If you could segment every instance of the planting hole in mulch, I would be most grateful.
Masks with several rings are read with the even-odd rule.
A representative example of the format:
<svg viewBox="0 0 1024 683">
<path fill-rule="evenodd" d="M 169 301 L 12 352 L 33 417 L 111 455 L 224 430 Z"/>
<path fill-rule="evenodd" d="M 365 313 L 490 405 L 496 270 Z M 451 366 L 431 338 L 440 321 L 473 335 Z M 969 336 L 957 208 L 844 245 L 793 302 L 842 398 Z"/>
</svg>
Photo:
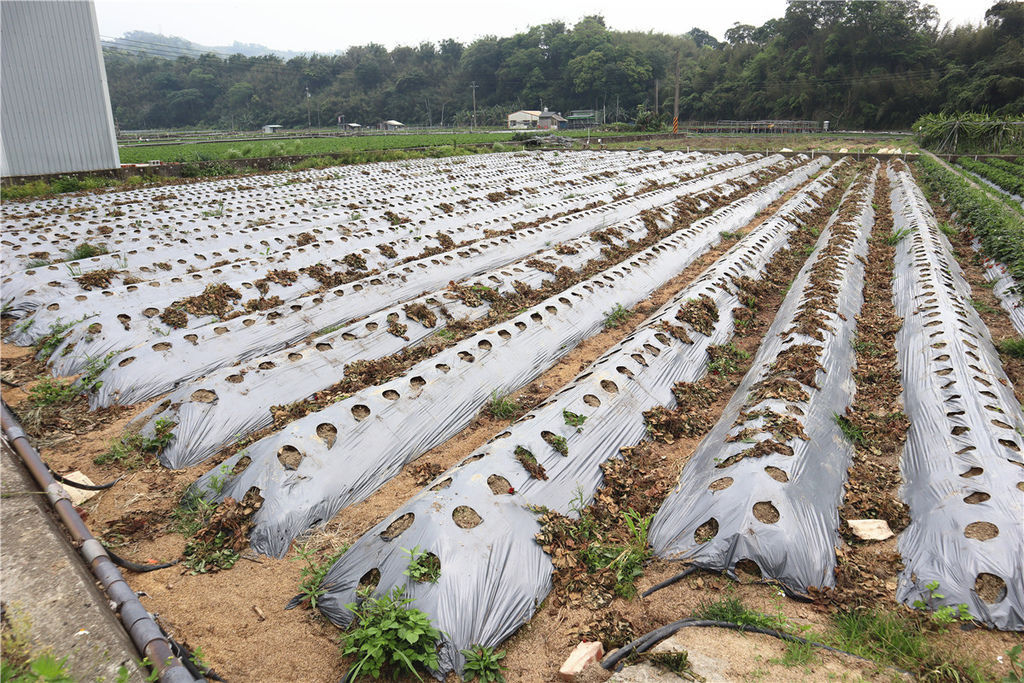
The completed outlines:
<svg viewBox="0 0 1024 683">
<path fill-rule="evenodd" d="M 416 516 L 412 513 L 407 513 L 394 520 L 379 536 L 386 541 L 391 541 L 399 536 L 411 526 Z"/>
<path fill-rule="evenodd" d="M 512 489 L 510 482 L 504 477 L 496 474 L 492 474 L 487 478 L 487 483 L 492 493 L 496 495 L 509 494 Z"/>
<path fill-rule="evenodd" d="M 753 512 L 756 519 L 765 524 L 773 524 L 779 521 L 780 515 L 778 510 L 772 503 L 765 501 L 754 503 Z"/>
<path fill-rule="evenodd" d="M 453 519 L 458 527 L 465 529 L 471 529 L 481 524 L 483 520 L 475 510 L 470 507 L 462 505 L 455 508 L 452 515 Z"/>
<path fill-rule="evenodd" d="M 981 599 L 989 604 L 994 604 L 1002 601 L 1007 596 L 1007 588 L 1003 579 L 995 575 L 983 572 L 979 574 L 976 578 L 974 589 Z"/>
<path fill-rule="evenodd" d="M 999 530 L 997 526 L 989 522 L 981 521 L 968 524 L 965 529 L 964 535 L 968 538 L 984 541 L 997 537 L 999 534 Z"/>
</svg>

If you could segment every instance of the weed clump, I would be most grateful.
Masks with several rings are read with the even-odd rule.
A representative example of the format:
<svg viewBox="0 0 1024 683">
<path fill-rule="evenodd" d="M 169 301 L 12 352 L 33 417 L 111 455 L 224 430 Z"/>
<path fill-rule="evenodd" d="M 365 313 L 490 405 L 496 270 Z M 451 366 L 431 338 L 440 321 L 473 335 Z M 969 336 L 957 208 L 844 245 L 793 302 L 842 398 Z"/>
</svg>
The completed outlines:
<svg viewBox="0 0 1024 683">
<path fill-rule="evenodd" d="M 395 679 L 404 672 L 421 679 L 419 671 L 438 669 L 437 641 L 441 634 L 432 624 L 428 616 L 420 610 L 409 607 L 412 599 L 403 597 L 404 588 L 396 587 L 379 599 L 367 599 L 358 604 L 352 603 L 345 606 L 355 614 L 356 628 L 343 636 L 343 656 L 355 656 L 356 662 L 348 676 L 353 681 L 361 676 L 379 678 L 382 673 L 390 673 Z"/>
</svg>

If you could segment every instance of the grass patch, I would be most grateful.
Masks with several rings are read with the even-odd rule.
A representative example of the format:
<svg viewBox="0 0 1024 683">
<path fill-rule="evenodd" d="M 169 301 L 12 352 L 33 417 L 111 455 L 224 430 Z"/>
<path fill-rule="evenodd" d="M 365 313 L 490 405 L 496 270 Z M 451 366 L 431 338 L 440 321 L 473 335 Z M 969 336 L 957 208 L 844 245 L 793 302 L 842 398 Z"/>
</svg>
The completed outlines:
<svg viewBox="0 0 1024 683">
<path fill-rule="evenodd" d="M 789 630 L 789 624 L 783 615 L 771 615 L 755 611 L 749 608 L 734 596 L 725 596 L 714 602 L 702 601 L 694 614 L 696 618 L 727 622 L 743 626 L 751 626 L 785 632 Z"/>
<path fill-rule="evenodd" d="M 65 252 L 65 261 L 75 261 L 90 258 L 108 253 L 108 247 L 104 244 L 95 245 L 88 243 L 81 243 L 72 249 Z"/>
<path fill-rule="evenodd" d="M 988 314 L 997 314 L 1000 312 L 998 308 L 995 308 L 981 301 L 971 298 L 971 304 L 979 313 Z"/>
<path fill-rule="evenodd" d="M 322 586 L 323 580 L 331 566 L 347 551 L 348 546 L 344 545 L 340 549 L 320 557 L 317 551 L 311 548 L 306 544 L 297 547 L 297 556 L 292 560 L 302 560 L 306 565 L 300 570 L 299 599 L 301 603 L 308 604 L 309 608 L 316 609 L 318 600 L 326 593 L 326 587 Z"/>
<path fill-rule="evenodd" d="M 631 317 L 632 313 L 620 304 L 616 304 L 611 310 L 604 313 L 606 317 L 603 324 L 605 329 L 609 329 L 616 328 L 627 321 Z"/>
<path fill-rule="evenodd" d="M 499 419 L 512 419 L 518 416 L 521 411 L 519 404 L 509 396 L 499 396 L 497 391 L 492 392 L 490 401 L 488 405 L 488 409 L 492 416 Z"/>
<path fill-rule="evenodd" d="M 829 639 L 835 647 L 876 662 L 913 672 L 927 680 L 981 681 L 986 679 L 972 662 L 951 662 L 946 652 L 940 651 L 930 645 L 920 624 L 896 614 L 876 610 L 841 611 L 833 617 L 834 632 Z"/>
<path fill-rule="evenodd" d="M 996 345 L 999 352 L 1010 356 L 1014 358 L 1024 359 L 1024 338 L 1007 338 L 998 341 Z"/>
<path fill-rule="evenodd" d="M 851 421 L 846 417 L 835 412 L 832 417 L 842 432 L 845 438 L 856 445 L 863 446 L 867 444 L 867 438 L 862 428 Z"/>
<path fill-rule="evenodd" d="M 138 432 L 129 432 L 113 443 L 109 449 L 95 458 L 94 463 L 102 465 L 117 464 L 129 469 L 135 469 L 141 467 L 148 457 L 159 454 L 170 442 L 174 437 L 172 430 L 176 423 L 168 419 L 160 418 L 155 422 L 153 435 L 147 437 Z"/>
</svg>

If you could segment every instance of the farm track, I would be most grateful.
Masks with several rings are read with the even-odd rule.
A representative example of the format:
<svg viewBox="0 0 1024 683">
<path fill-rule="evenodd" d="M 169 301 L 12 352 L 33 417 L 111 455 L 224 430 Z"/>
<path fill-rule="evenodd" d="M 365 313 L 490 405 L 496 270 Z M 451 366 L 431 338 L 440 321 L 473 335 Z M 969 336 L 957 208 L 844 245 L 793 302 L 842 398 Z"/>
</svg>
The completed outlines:
<svg viewBox="0 0 1024 683">
<path fill-rule="evenodd" d="M 711 313 L 685 301 L 704 302 L 698 284 L 705 278 L 693 279 L 697 271 L 715 259 L 722 260 L 740 245 L 728 246 L 733 237 L 709 246 L 694 262 L 636 309 L 649 312 L 652 302 L 676 315 L 652 333 L 649 320 L 636 326 L 628 322 L 628 331 L 607 330 L 596 335 L 552 325 L 568 310 L 560 297 L 573 302 L 573 291 L 585 279 L 555 292 L 550 291 L 559 278 L 547 268 L 577 268 L 579 276 L 600 273 L 599 259 L 593 257 L 605 249 L 622 257 L 620 265 L 607 266 L 606 275 L 627 278 L 640 257 L 636 249 L 622 256 L 657 223 L 660 232 L 673 220 L 665 217 L 620 225 L 623 234 L 589 245 L 585 236 L 560 243 L 578 249 L 577 253 L 533 253 L 533 258 L 547 265 L 523 269 L 515 278 L 536 284 L 531 297 L 551 292 L 552 300 L 528 299 L 515 301 L 539 306 L 544 333 L 579 335 L 576 349 L 556 349 L 556 357 L 540 361 L 533 380 L 515 381 L 507 390 L 522 386 L 509 397 L 531 413 L 511 425 L 476 409 L 490 396 L 482 389 L 495 384 L 482 381 L 477 395 L 466 401 L 468 407 L 459 416 L 461 431 L 453 423 L 446 428 L 454 435 L 426 451 L 426 442 L 410 445 L 423 456 L 404 465 L 399 461 L 388 470 L 393 479 L 373 483 L 360 499 L 331 517 L 324 508 L 324 526 L 302 534 L 299 542 L 323 558 L 344 543 L 356 542 L 336 565 L 324 586 L 330 590 L 320 603 L 328 614 L 344 614 L 340 607 L 350 596 L 338 593 L 338 584 L 331 585 L 347 562 L 350 567 L 343 579 L 376 581 L 378 594 L 392 584 L 406 585 L 435 623 L 467 644 L 481 639 L 474 634 L 489 629 L 502 635 L 487 643 L 498 643 L 518 628 L 524 617 L 508 619 L 508 611 L 519 609 L 534 616 L 509 641 L 509 680 L 546 680 L 546 673 L 556 668 L 579 636 L 605 640 L 606 645 L 627 632 L 635 635 L 692 611 L 705 596 L 731 590 L 729 581 L 705 572 L 662 591 L 650 601 L 613 597 L 606 571 L 593 574 L 580 564 L 556 530 L 572 522 L 579 482 L 585 495 L 592 492 L 595 515 L 619 525 L 611 533 L 628 539 L 619 511 L 631 507 L 642 513 L 652 512 L 668 493 L 668 488 L 683 469 L 683 485 L 701 438 L 722 416 L 731 395 L 734 403 L 741 392 L 740 376 L 755 367 L 773 343 L 774 332 L 766 332 L 778 313 L 783 291 L 810 250 L 812 240 L 807 229 L 791 231 L 791 241 L 765 263 L 762 258 L 755 265 L 764 274 L 762 283 L 740 279 L 730 302 L 717 301 L 718 320 L 711 323 L 712 336 L 703 335 Z M 253 484 L 244 477 L 257 470 L 258 463 L 292 477 L 301 470 L 289 468 L 289 462 L 301 468 L 312 459 L 330 456 L 346 435 L 358 436 L 361 427 L 377 421 L 381 435 L 395 431 L 408 417 L 399 420 L 377 420 L 387 409 L 406 399 L 407 392 L 430 388 L 432 379 L 422 387 L 409 386 L 408 379 L 423 374 L 412 368 L 417 360 L 425 366 L 446 365 L 452 377 L 457 368 L 477 370 L 480 378 L 495 371 L 474 367 L 489 359 L 502 370 L 498 375 L 512 374 L 497 354 L 505 340 L 495 332 L 513 323 L 514 317 L 495 325 L 491 319 L 495 308 L 504 316 L 504 303 L 477 298 L 478 307 L 467 304 L 475 287 L 489 287 L 505 298 L 520 293 L 491 279 L 487 272 L 468 278 L 449 291 L 425 292 L 407 303 L 422 303 L 435 317 L 439 329 L 445 320 L 440 304 L 465 319 L 465 327 L 453 325 L 460 338 L 437 345 L 434 329 L 407 315 L 404 305 L 385 307 L 348 326 L 313 337 L 307 335 L 297 345 L 269 357 L 256 356 L 240 365 L 211 373 L 165 397 L 174 405 L 186 394 L 208 387 L 218 392 L 219 403 L 197 401 L 197 407 L 214 408 L 227 416 L 229 404 L 241 402 L 261 363 L 273 357 L 278 367 L 319 386 L 324 382 L 311 376 L 344 370 L 347 379 L 349 360 L 336 365 L 322 358 L 333 351 L 316 349 L 317 344 L 357 344 L 376 357 L 388 359 L 383 366 L 351 376 L 354 383 L 334 385 L 298 402 L 275 407 L 274 426 L 268 426 L 264 408 L 260 430 L 232 448 L 248 447 L 248 453 L 237 451 L 225 461 L 226 451 L 211 459 L 215 469 L 205 472 L 210 465 L 172 472 L 146 467 L 89 505 L 91 521 L 100 534 L 140 526 L 123 540 L 129 557 L 169 559 L 181 553 L 183 540 L 167 528 L 168 515 L 188 485 L 208 488 L 212 477 L 221 477 L 219 497 L 241 497 Z M 884 171 L 878 177 L 874 197 L 877 210 L 872 238 L 864 243 L 867 258 L 853 261 L 864 269 L 864 305 L 857 317 L 853 348 L 857 353 L 852 377 L 842 384 L 856 382 L 853 404 L 845 414 L 848 423 L 867 433 L 867 444 L 842 445 L 854 452 L 837 519 L 823 525 L 823 533 L 831 538 L 839 533 L 838 552 L 828 554 L 834 562 L 838 554 L 837 585 L 831 590 L 808 590 L 820 615 L 826 608 L 895 604 L 896 576 L 910 530 L 900 533 L 907 522 L 906 508 L 898 498 L 901 426 L 898 416 L 900 368 L 896 364 L 895 330 L 900 326 L 894 310 L 887 303 L 893 266 L 886 256 L 894 250 L 887 237 L 893 223 L 889 216 L 888 179 Z M 201 644 L 215 668 L 230 678 L 279 677 L 282 670 L 304 680 L 330 680 L 338 677 L 345 664 L 331 644 L 337 632 L 301 611 L 279 612 L 284 602 L 294 593 L 301 564 L 242 553 L 245 558 L 229 571 L 193 576 L 172 569 L 132 577 L 132 586 L 149 594 L 150 608 L 159 611 L 166 624 L 192 644 Z M 522 590 L 524 599 L 515 602 L 503 598 L 499 607 L 476 610 L 478 619 L 454 625 L 445 620 L 443 608 L 432 607 L 431 586 L 409 582 L 401 573 L 408 555 L 401 553 L 398 541 L 381 541 L 376 533 L 400 534 L 402 548 L 418 544 L 442 559 L 442 585 L 448 576 L 461 577 L 460 599 L 493 582 L 503 589 L 534 580 L 522 575 L 525 562 L 547 576 L 548 600 L 536 611 L 534 600 L 538 595 L 536 588 Z M 90 434 L 83 441 L 85 453 L 97 453 L 105 440 L 122 432 L 123 416 L 135 416 L 135 425 L 148 424 L 147 433 L 163 409 L 159 403 L 128 408 L 101 408 L 97 413 L 86 413 L 83 398 L 75 399 L 74 407 L 42 412 L 54 434 L 46 439 L 64 439 L 58 448 L 45 453 L 59 472 L 78 467 L 90 472 L 94 480 L 109 479 L 119 469 L 82 463 L 68 439 L 58 435 L 71 424 L 75 430 L 112 424 L 95 440 Z M 971 500 L 966 507 L 983 511 L 965 543 L 995 547 L 1013 533 L 1004 531 L 1004 522 L 989 514 L 990 506 L 1006 507 L 988 485 L 974 492 L 992 496 L 993 500 Z M 998 301 L 983 284 L 986 273 L 970 249 L 969 234 L 952 243 L 976 300 L 991 307 Z M 343 421 L 322 422 L 311 410 L 356 407 L 370 408 L 370 416 L 356 422 L 356 429 L 340 428 L 333 436 L 334 449 L 315 450 L 333 437 L 327 431 L 316 438 L 317 427 L 343 425 Z M 884 518 L 898 537 L 882 543 L 864 543 L 856 539 L 847 523 L 849 519 Z M 501 539 L 514 547 L 507 567 L 493 560 L 482 573 L 473 568 L 482 538 Z M 735 591 L 772 613 L 772 603 L 762 601 L 769 590 L 746 585 L 763 571 L 755 563 L 737 563 L 735 576 L 742 580 Z M 983 631 L 963 635 L 953 649 L 970 657 L 969 649 L 963 649 L 963 642 L 999 655 L 1008 647 L 1006 639 Z M 692 359 L 680 362 L 690 368 L 686 377 L 665 378 L 659 364 L 668 361 L 659 332 L 674 350 L 678 346 Z M 679 572 L 679 564 L 659 560 L 647 564 L 637 588 L 645 588 Z M 1012 334 L 1012 325 L 998 306 L 989 311 L 982 305 L 976 306 L 997 338 Z M 292 460 L 295 454 L 283 448 L 300 435 L 301 415 L 309 413 L 305 438 L 315 445 L 313 451 L 294 450 L 303 457 L 301 463 Z M 39 364 L 26 361 L 13 371 L 10 359 L 5 358 L 5 380 L 17 377 L 20 384 Z M 588 418 L 580 434 L 563 424 L 562 405 Z M 576 371 L 602 358 L 596 375 L 560 388 Z M 803 219 L 821 225 L 831 210 L 834 196 L 825 197 L 812 216 Z M 548 479 L 534 478 L 516 453 L 520 445 L 541 467 L 540 473 Z M 761 217 L 732 232 L 765 234 L 772 220 Z M 598 292 L 619 303 L 618 284 L 605 280 L 606 287 L 578 293 L 589 298 Z M 514 501 L 538 501 L 552 510 L 539 518 Z M 998 585 L 983 577 L 981 585 L 972 587 L 988 598 L 999 598 Z M 1020 367 L 1006 356 L 1001 359 L 1009 377 L 1019 388 Z M 761 189 L 767 179 L 759 179 L 760 187 L 748 188 L 737 182 L 727 202 Z M 288 499 L 272 493 L 272 486 L 263 492 L 267 505 L 256 516 Z M 1014 593 L 1012 575 L 1007 598 L 997 599 L 994 612 L 1021 599 Z M 440 536 L 419 533 L 425 519 L 436 518 Z M 667 385 L 663 396 L 646 385 L 654 375 Z M 656 284 L 646 285 L 628 301 L 644 301 Z M 1011 490 L 1019 470 L 1010 458 L 1010 475 L 1003 477 Z M 426 411 L 441 427 L 448 409 Z M 689 221 L 700 215 L 699 205 L 673 211 L 683 211 Z M 450 389 L 433 407 L 461 399 Z M 250 459 L 248 468 L 231 482 L 239 460 Z M 990 523 L 1001 532 L 997 537 L 982 541 L 976 533 L 991 533 Z M 457 656 L 448 642 L 442 656 L 457 664 Z M 377 448 L 389 452 L 393 446 L 371 445 L 352 449 L 359 452 Z M 609 397 L 600 380 L 614 382 L 616 392 Z M 901 599 L 907 602 L 924 594 L 907 595 L 901 578 Z M 584 392 L 604 403 L 596 407 L 584 401 Z M 640 431 L 615 425 L 631 425 L 643 413 Z M 755 355 L 753 360 L 734 355 L 729 347 Z M 202 430 L 203 413 L 199 412 L 191 430 Z M 417 517 L 403 530 L 405 512 L 413 512 Z M 373 548 L 384 549 L 370 562 L 365 551 Z M 259 618 L 247 605 L 261 605 L 265 617 Z M 746 458 L 727 466 L 729 473 L 744 462 L 763 459 Z M 473 364 L 459 358 L 459 351 L 475 356 Z M 402 399 L 391 401 L 384 393 L 393 389 Z M 710 215 L 703 220 L 710 230 L 718 232 Z M 288 354 L 302 352 L 302 361 L 288 361 Z M 823 385 L 839 379 L 818 373 Z M 420 408 L 430 393 L 421 393 L 415 400 Z M 822 257 L 820 250 L 811 256 L 807 268 Z M 624 397 L 630 406 L 621 410 L 614 407 Z M 756 309 L 744 308 L 744 297 L 756 303 Z M 431 348 L 410 354 L 418 342 Z M 532 536 L 540 530 L 543 553 Z M 179 420 L 174 431 L 184 433 L 185 420 Z M 442 507 L 437 510 L 423 508 L 432 500 Z M 789 518 L 785 505 L 777 527 Z M 569 456 L 559 454 L 559 435 Z M 22 394 L 19 412 L 30 409 Z M 799 456 L 768 456 L 794 462 Z M 835 432 L 839 428 L 834 420 L 823 420 Z M 839 327 L 853 328 L 854 315 Z M 765 571 L 768 580 L 780 578 L 777 572 Z M 120 370 L 146 367 L 133 362 Z M 794 198 L 775 203 L 772 212 Z M 747 503 L 736 503 L 736 510 L 752 507 Z M 598 330 L 601 315 L 589 324 Z M 619 342 L 602 354 L 602 345 Z M 684 402 L 701 393 L 701 402 Z M 735 210 L 729 219 L 738 222 L 740 213 Z M 662 307 L 669 290 L 677 292 Z M 275 381 L 265 383 L 269 397 Z M 641 436 L 647 431 L 655 437 L 653 442 Z M 513 353 L 512 361 L 530 364 Z M 366 330 L 366 323 L 376 323 L 376 330 Z M 603 442 L 596 449 L 587 439 Z M 704 374 L 712 361 L 716 371 Z M 407 376 L 388 381 L 396 372 Z M 490 343 L 490 349 L 479 346 L 481 340 Z M 513 494 L 499 490 L 506 483 Z M 715 209 L 720 221 L 725 208 Z M 854 277 L 839 284 L 850 287 Z M 394 445 L 403 446 L 402 438 L 395 438 Z M 793 488 L 794 480 L 778 488 Z M 494 531 L 496 516 L 502 531 Z M 742 262 L 745 268 L 755 267 L 753 262 Z M 559 314 L 544 309 L 554 305 Z M 735 363 L 721 365 L 723 357 Z M 597 453 L 609 445 L 609 454 Z M 861 669 L 859 675 L 876 675 Z M 900 179 L 907 188 L 912 180 Z M 786 613 L 795 613 L 787 602 Z"/>
</svg>

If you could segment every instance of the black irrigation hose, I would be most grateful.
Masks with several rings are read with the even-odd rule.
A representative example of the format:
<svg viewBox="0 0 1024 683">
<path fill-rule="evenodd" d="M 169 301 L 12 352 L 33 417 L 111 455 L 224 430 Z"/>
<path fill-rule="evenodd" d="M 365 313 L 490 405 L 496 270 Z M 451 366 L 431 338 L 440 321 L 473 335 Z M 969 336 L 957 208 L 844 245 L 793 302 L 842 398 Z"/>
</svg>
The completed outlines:
<svg viewBox="0 0 1024 683">
<path fill-rule="evenodd" d="M 226 683 L 226 681 L 210 668 L 203 664 L 195 661 L 194 653 L 187 647 L 176 641 L 171 637 L 161 625 L 160 627 L 161 631 L 165 636 L 174 654 L 179 658 L 186 669 L 196 680 L 212 680 Z"/>
<path fill-rule="evenodd" d="M 659 590 L 674 584 L 698 570 L 700 568 L 696 566 L 690 566 L 682 572 L 670 578 L 655 585 L 642 593 L 640 597 L 646 597 Z"/>
<path fill-rule="evenodd" d="M 686 627 L 715 627 L 763 634 L 778 638 L 785 641 L 806 644 L 829 651 L 849 656 L 875 665 L 879 663 L 853 653 L 776 630 L 750 625 L 743 625 L 724 621 L 687 618 L 665 625 L 638 638 L 608 655 L 600 664 L 606 670 L 620 670 L 622 665 L 616 666 L 624 658 L 634 653 L 644 653 L 658 643 Z M 912 673 L 897 667 L 889 666 L 903 675 Z"/>
<path fill-rule="evenodd" d="M 118 566 L 136 573 L 144 573 L 161 569 L 169 568 L 178 564 L 179 560 L 153 565 L 141 564 L 122 558 L 114 553 L 108 546 L 104 545 L 104 549 L 112 562 Z"/>
<path fill-rule="evenodd" d="M 47 466 L 51 474 L 61 484 L 84 490 L 97 491 L 110 489 L 125 476 L 123 475 L 105 484 L 97 485 L 84 484 L 70 480 L 60 475 Z"/>
<path fill-rule="evenodd" d="M 704 568 L 694 565 L 687 568 L 680 573 L 653 586 L 641 594 L 642 597 L 647 597 L 657 591 L 672 585 L 687 577 L 696 571 Z M 810 596 L 792 591 L 785 585 L 772 580 L 760 579 L 755 583 L 779 588 L 785 592 L 786 596 L 797 601 L 807 603 L 814 602 Z M 726 571 L 724 575 L 734 580 L 738 580 L 734 573 Z"/>
</svg>

